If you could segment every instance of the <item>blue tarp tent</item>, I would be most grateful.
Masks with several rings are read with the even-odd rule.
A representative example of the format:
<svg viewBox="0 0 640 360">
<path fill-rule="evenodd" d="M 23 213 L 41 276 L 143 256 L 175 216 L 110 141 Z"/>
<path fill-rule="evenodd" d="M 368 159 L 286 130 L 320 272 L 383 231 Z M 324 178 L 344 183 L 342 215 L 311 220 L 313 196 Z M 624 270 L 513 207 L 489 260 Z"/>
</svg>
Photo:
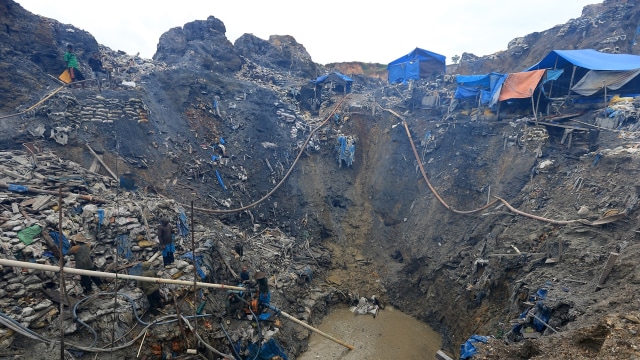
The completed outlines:
<svg viewBox="0 0 640 360">
<path fill-rule="evenodd" d="M 558 78 L 553 88 L 549 87 L 554 93 L 549 96 L 568 95 L 570 90 L 580 95 L 589 96 L 604 91 L 605 86 L 610 91 L 614 91 L 618 94 L 640 94 L 640 80 L 637 75 L 640 74 L 640 56 L 628 54 L 616 54 L 604 53 L 591 49 L 584 49 L 580 50 L 553 50 L 539 62 L 525 70 L 528 71 L 543 69 L 564 70 Z"/>
<path fill-rule="evenodd" d="M 410 80 L 415 80 L 432 77 L 445 73 L 446 69 L 446 57 L 436 53 L 422 49 L 416 48 L 408 54 L 397 59 L 388 64 L 388 79 L 389 83 L 404 83 Z"/>
<path fill-rule="evenodd" d="M 480 99 L 480 104 L 491 106 L 495 105 L 497 102 L 501 87 L 507 76 L 507 74 L 493 73 L 481 75 L 457 75 L 456 77 L 457 87 L 454 96 L 455 99 L 465 99 L 474 98 L 477 103 L 478 96 Z"/>
<path fill-rule="evenodd" d="M 628 54 L 614 54 L 604 53 L 591 49 L 584 49 L 580 50 L 553 50 L 538 63 L 526 69 L 526 71 L 542 69 L 559 69 L 574 65 L 580 67 L 591 70 L 623 71 L 636 69 L 640 68 L 640 56 Z"/>
<path fill-rule="evenodd" d="M 350 93 L 352 82 L 353 84 L 353 79 L 337 71 L 330 72 L 332 73 L 321 76 L 314 80 L 310 81 L 317 86 L 321 85 L 328 82 L 338 85 L 342 86 L 345 93 Z"/>
</svg>

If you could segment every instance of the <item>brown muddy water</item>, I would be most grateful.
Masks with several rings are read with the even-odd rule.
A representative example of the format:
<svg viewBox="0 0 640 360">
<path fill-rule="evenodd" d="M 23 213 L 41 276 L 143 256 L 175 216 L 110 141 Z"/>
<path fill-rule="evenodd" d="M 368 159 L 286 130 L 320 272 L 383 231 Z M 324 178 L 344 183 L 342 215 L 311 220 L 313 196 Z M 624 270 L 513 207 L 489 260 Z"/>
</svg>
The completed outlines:
<svg viewBox="0 0 640 360">
<path fill-rule="evenodd" d="M 380 360 L 397 359 L 410 360 L 435 359 L 435 355 L 441 345 L 441 336 L 427 325 L 404 313 L 390 306 L 386 306 L 384 310 L 380 310 L 375 319 L 371 314 L 363 315 L 356 315 L 347 308 L 338 308 L 331 311 L 323 320 L 318 329 L 345 343 L 354 346 L 355 350 L 351 350 L 314 332 L 310 338 L 308 350 L 296 359 L 299 360 Z"/>
</svg>

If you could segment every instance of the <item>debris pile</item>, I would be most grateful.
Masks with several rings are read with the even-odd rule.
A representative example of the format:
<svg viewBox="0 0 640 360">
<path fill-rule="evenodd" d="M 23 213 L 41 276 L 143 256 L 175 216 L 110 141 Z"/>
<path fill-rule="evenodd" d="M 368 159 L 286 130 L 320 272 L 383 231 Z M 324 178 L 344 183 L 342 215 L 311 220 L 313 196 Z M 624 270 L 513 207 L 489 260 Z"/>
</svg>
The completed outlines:
<svg viewBox="0 0 640 360">
<path fill-rule="evenodd" d="M 73 244 L 89 243 L 96 271 L 135 275 L 142 274 L 142 262 L 146 261 L 157 278 L 247 286 L 247 294 L 254 293 L 250 283 L 243 284 L 237 271 L 245 266 L 253 273 L 262 273 L 272 291 L 270 303 L 278 307 L 278 311 L 265 309 L 262 316 L 270 321 L 259 325 L 261 334 L 244 319 L 230 318 L 224 326 L 214 319 L 224 316 L 228 292 L 200 288 L 194 294 L 192 285 L 162 284 L 160 290 L 163 306 L 158 313 L 146 312 L 150 305 L 135 280 L 103 279 L 104 285 L 84 294 L 77 275 L 65 274 L 65 294 L 58 293 L 59 273 L 9 267 L 2 268 L 0 296 L 0 311 L 6 322 L 18 322 L 22 332 L 37 330 L 46 338 L 55 338 L 59 328 L 59 302 L 65 303 L 72 315 L 63 320 L 64 332 L 70 336 L 91 333 L 92 343 L 76 346 L 94 352 L 98 343 L 114 342 L 125 349 L 127 343 L 146 334 L 146 353 L 158 355 L 183 352 L 197 343 L 192 336 L 199 336 L 214 347 L 227 348 L 226 332 L 249 352 L 256 343 L 275 340 L 282 324 L 274 321 L 281 309 L 292 309 L 296 319 L 309 320 L 316 307 L 324 308 L 326 300 L 334 298 L 334 287 L 310 289 L 313 274 L 324 270 L 331 262 L 329 251 L 320 246 L 309 247 L 308 240 L 301 243 L 277 229 L 264 229 L 250 237 L 244 232 L 216 222 L 191 228 L 183 206 L 172 200 L 139 192 L 122 193 L 114 179 L 94 173 L 71 161 L 62 160 L 51 152 L 5 151 L 0 154 L 0 170 L 4 176 L 0 181 L 0 218 L 2 258 L 58 267 L 61 248 L 65 267 L 75 268 L 77 259 L 67 253 Z M 158 253 L 159 245 L 155 230 L 160 218 L 170 218 L 175 229 L 175 263 L 163 267 Z M 183 327 L 194 316 L 201 317 L 197 334 L 185 334 Z M 15 339 L 16 332 L 5 330 L 0 333 L 0 343 L 9 346 Z M 127 336 L 127 330 L 141 325 L 140 333 Z M 181 346 L 167 345 L 187 336 L 187 341 Z M 290 329 L 284 333 L 286 338 L 298 330 Z M 57 236 L 61 226 L 63 235 Z M 149 327 L 154 320 L 157 326 Z"/>
</svg>

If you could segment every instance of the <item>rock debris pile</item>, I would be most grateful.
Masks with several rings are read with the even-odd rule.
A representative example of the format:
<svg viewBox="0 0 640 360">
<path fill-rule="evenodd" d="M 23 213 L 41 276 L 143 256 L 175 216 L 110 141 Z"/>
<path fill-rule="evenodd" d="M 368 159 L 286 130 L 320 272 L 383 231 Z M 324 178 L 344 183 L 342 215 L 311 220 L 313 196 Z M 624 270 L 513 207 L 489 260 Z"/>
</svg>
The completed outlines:
<svg viewBox="0 0 640 360">
<path fill-rule="evenodd" d="M 192 225 L 182 204 L 153 194 L 123 191 L 114 179 L 94 173 L 71 161 L 59 159 L 52 151 L 0 151 L 0 218 L 2 258 L 46 265 L 59 265 L 60 238 L 57 229 L 62 228 L 62 250 L 65 255 L 73 244 L 90 243 L 95 270 L 112 273 L 140 275 L 142 261 L 149 261 L 158 278 L 200 282 L 241 285 L 238 273 L 242 267 L 265 274 L 272 292 L 271 303 L 301 320 L 310 320 L 313 312 L 324 308 L 327 299 L 337 301 L 338 295 L 332 287 L 309 288 L 312 277 L 330 264 L 331 258 L 327 249 L 291 238 L 278 229 L 265 228 L 252 234 L 214 221 Z M 232 317 L 223 325 L 218 321 L 226 317 L 227 291 L 207 288 L 198 290 L 194 296 L 192 285 L 162 284 L 160 291 L 164 306 L 159 314 L 146 313 L 149 304 L 134 280 L 106 279 L 102 288 L 96 287 L 85 298 L 77 275 L 66 274 L 64 294 L 58 292 L 60 278 L 57 272 L 3 266 L 0 279 L 0 320 L 13 326 L 19 323 L 18 332 L 9 328 L 0 330 L 0 344 L 6 347 L 16 340 L 16 334 L 37 331 L 38 337 L 55 339 L 60 328 L 59 303 L 63 302 L 73 316 L 65 316 L 62 326 L 80 350 L 98 352 L 97 347 L 115 345 L 115 350 L 126 347 L 143 329 L 147 333 L 143 353 L 159 355 L 185 352 L 188 345 L 196 346 L 195 336 L 200 336 L 215 348 L 228 349 L 226 330 L 235 341 L 243 341 L 246 345 L 268 341 L 275 333 L 283 346 L 297 348 L 291 337 L 306 338 L 307 330 L 283 324 L 272 310 L 269 322 L 262 323 L 260 337 L 256 332 L 256 323 Z M 156 232 L 157 225 L 162 217 L 169 218 L 177 230 L 175 239 L 176 261 L 168 266 L 162 266 Z M 185 332 L 184 324 L 175 321 L 176 314 L 193 315 L 196 311 L 201 322 L 199 332 Z M 63 266 L 71 268 L 77 266 L 74 257 L 66 254 Z M 179 338 L 186 339 L 183 345 L 175 345 Z M 193 258 L 192 239 L 195 247 L 195 264 Z M 141 328 L 127 335 L 136 325 Z M 159 326 L 150 327 L 155 318 Z"/>
</svg>

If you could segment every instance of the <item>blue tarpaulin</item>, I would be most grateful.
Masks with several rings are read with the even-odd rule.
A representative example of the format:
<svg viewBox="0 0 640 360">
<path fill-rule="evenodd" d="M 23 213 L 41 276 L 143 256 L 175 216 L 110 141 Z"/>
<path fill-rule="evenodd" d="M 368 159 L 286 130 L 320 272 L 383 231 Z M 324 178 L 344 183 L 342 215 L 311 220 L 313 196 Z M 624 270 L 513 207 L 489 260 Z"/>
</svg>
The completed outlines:
<svg viewBox="0 0 640 360">
<path fill-rule="evenodd" d="M 334 71 L 330 73 L 319 77 L 315 80 L 311 80 L 312 84 L 319 85 L 329 82 L 333 82 L 338 84 L 344 86 L 345 92 L 349 93 L 351 90 L 351 86 L 353 82 L 353 79 L 337 71 Z"/>
<path fill-rule="evenodd" d="M 29 189 L 26 186 L 13 184 L 9 184 L 8 186 L 8 190 L 10 191 L 17 192 L 25 192 Z"/>
<path fill-rule="evenodd" d="M 201 267 L 202 261 L 202 255 L 197 255 L 195 256 L 195 260 L 194 262 L 194 257 L 192 252 L 187 252 L 180 257 L 192 260 L 198 274 L 202 280 L 205 280 L 206 276 L 204 272 Z"/>
<path fill-rule="evenodd" d="M 464 360 L 470 358 L 477 353 L 477 348 L 472 344 L 479 342 L 486 343 L 489 338 L 488 336 L 472 335 L 466 342 L 461 345 L 460 356 L 460 360 Z"/>
<path fill-rule="evenodd" d="M 640 73 L 640 56 L 629 54 L 618 54 L 604 53 L 591 49 L 583 49 L 579 50 L 553 50 L 539 62 L 524 71 L 529 71 L 543 69 L 549 69 L 545 82 L 551 80 L 556 80 L 556 85 L 552 88 L 563 95 L 572 92 L 584 96 L 590 96 L 599 95 L 606 90 L 629 96 L 636 96 L 640 81 L 638 77 Z M 552 70 L 565 71 L 561 73 L 551 72 Z M 555 94 L 549 94 L 550 98 Z"/>
<path fill-rule="evenodd" d="M 280 356 L 284 360 L 289 360 L 286 354 L 280 345 L 271 337 L 265 344 L 261 346 L 259 350 L 257 345 L 253 343 L 249 344 L 248 348 L 249 352 L 248 360 L 249 359 L 269 360 L 276 356 Z"/>
<path fill-rule="evenodd" d="M 389 83 L 405 83 L 409 80 L 417 80 L 421 78 L 427 78 L 445 73 L 446 69 L 446 57 L 442 55 L 426 50 L 420 48 L 416 48 L 408 54 L 401 57 L 389 63 L 387 67 L 388 73 L 388 79 Z"/>
<path fill-rule="evenodd" d="M 49 233 L 49 234 L 53 240 L 56 245 L 62 249 L 63 256 L 64 255 L 66 255 L 71 246 L 68 240 L 64 234 L 62 236 L 62 246 L 60 246 L 60 240 L 59 233 L 54 231 L 53 231 Z"/>
<path fill-rule="evenodd" d="M 457 75 L 456 78 L 457 86 L 454 98 L 458 99 L 475 98 L 480 98 L 480 104 L 492 106 L 496 104 L 503 84 L 508 75 L 493 72 L 482 75 Z"/>
<path fill-rule="evenodd" d="M 189 226 L 188 224 L 186 215 L 183 210 L 180 210 L 178 226 L 178 231 L 181 236 L 186 237 L 189 233 Z"/>
<path fill-rule="evenodd" d="M 128 234 L 121 234 L 116 238 L 118 255 L 121 256 L 125 257 L 127 259 L 131 259 L 133 256 L 131 249 L 131 243 Z"/>
<path fill-rule="evenodd" d="M 350 135 L 349 137 L 345 136 L 338 136 L 338 144 L 336 148 L 338 155 L 338 162 L 342 165 L 343 160 L 347 166 L 351 166 L 354 160 L 355 146 L 355 141 Z"/>
<path fill-rule="evenodd" d="M 560 69 L 572 65 L 591 70 L 602 70 L 623 71 L 636 69 L 640 69 L 640 56 L 628 54 L 614 54 L 604 53 L 591 49 L 582 49 L 578 50 L 553 50 L 538 63 L 526 69 L 526 71 L 542 69 Z"/>
</svg>

